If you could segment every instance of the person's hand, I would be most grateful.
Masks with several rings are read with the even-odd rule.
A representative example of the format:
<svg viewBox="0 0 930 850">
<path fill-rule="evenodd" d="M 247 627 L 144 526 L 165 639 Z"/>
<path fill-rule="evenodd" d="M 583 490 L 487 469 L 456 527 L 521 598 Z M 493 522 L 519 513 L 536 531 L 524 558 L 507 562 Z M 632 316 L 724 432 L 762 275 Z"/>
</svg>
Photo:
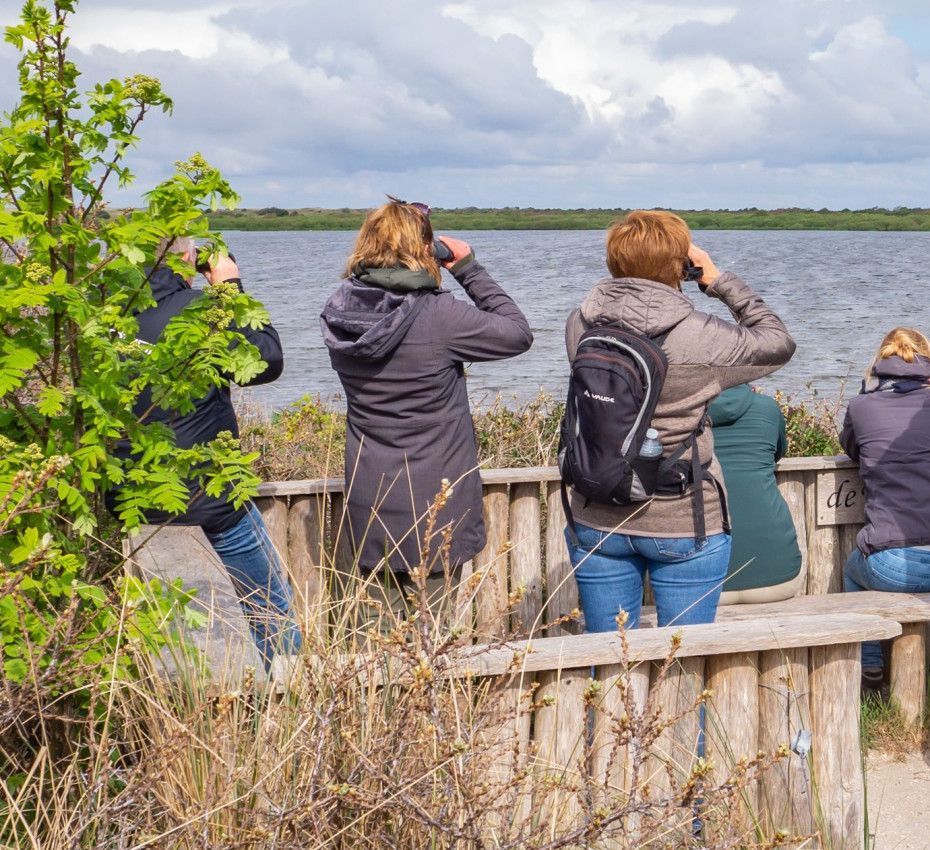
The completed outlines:
<svg viewBox="0 0 930 850">
<path fill-rule="evenodd" d="M 705 287 L 711 283 L 719 276 L 720 272 L 707 252 L 692 243 L 689 248 L 688 257 L 694 265 L 703 268 L 703 275 L 699 281 L 702 287 Z"/>
<path fill-rule="evenodd" d="M 213 284 L 226 281 L 240 277 L 238 266 L 230 257 L 222 255 L 215 254 L 210 257 L 210 270 L 204 274 L 209 283 Z"/>
<path fill-rule="evenodd" d="M 447 246 L 453 255 L 452 259 L 441 264 L 447 269 L 450 269 L 461 260 L 473 253 L 471 246 L 463 240 L 457 239 L 447 236 L 436 237 Z"/>
</svg>

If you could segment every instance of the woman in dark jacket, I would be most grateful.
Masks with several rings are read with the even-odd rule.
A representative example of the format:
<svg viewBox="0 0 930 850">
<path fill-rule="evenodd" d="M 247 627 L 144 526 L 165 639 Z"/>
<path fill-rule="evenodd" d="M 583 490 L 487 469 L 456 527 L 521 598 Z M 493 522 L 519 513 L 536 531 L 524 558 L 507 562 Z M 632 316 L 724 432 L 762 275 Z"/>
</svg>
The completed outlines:
<svg viewBox="0 0 930 850">
<path fill-rule="evenodd" d="M 327 301 L 321 316 L 322 333 L 347 398 L 347 431 L 345 464 L 350 528 L 359 566 L 364 573 L 387 568 L 405 586 L 408 571 L 422 563 L 432 575 L 443 574 L 442 535 L 452 531 L 448 562 L 454 570 L 482 550 L 485 540 L 477 450 L 463 367 L 467 361 L 490 361 L 514 356 L 528 350 L 534 337 L 522 312 L 476 260 L 467 242 L 442 237 L 453 258 L 443 263 L 464 290 L 471 305 L 440 287 L 441 272 L 435 255 L 428 207 L 393 200 L 368 214 L 346 266 L 345 279 Z M 427 514 L 447 480 L 451 489 L 437 514 L 431 538 L 424 543 Z"/>
<path fill-rule="evenodd" d="M 857 537 L 857 546 L 848 559 L 845 571 L 845 591 L 874 590 L 900 592 L 930 592 L 930 516 L 927 506 L 930 495 L 930 340 L 917 330 L 899 327 L 886 334 L 866 375 L 861 394 L 850 400 L 840 440 L 845 452 L 858 463 L 865 490 L 865 524 Z M 871 688 L 880 687 L 883 676 L 883 659 L 879 643 L 863 644 L 863 685 Z"/>
<path fill-rule="evenodd" d="M 795 596 L 803 586 L 802 559 L 795 527 L 787 505 L 776 484 L 775 463 L 788 451 L 785 419 L 776 401 L 769 396 L 753 391 L 746 383 L 725 391 L 710 404 L 708 411 L 713 429 L 715 451 L 723 470 L 730 512 L 732 543 L 729 567 L 720 605 L 781 601 Z"/>
</svg>

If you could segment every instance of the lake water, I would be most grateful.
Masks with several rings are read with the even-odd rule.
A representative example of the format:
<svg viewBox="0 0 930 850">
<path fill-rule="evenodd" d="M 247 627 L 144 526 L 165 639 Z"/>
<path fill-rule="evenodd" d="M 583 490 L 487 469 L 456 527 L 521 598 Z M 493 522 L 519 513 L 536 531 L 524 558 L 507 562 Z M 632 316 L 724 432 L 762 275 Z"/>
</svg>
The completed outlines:
<svg viewBox="0 0 930 850">
<path fill-rule="evenodd" d="M 695 242 L 708 250 L 720 268 L 735 271 L 751 284 L 785 321 L 799 345 L 794 358 L 785 368 L 759 383 L 766 389 L 807 395 L 809 386 L 828 398 L 838 395 L 842 381 L 849 379 L 849 392 L 856 393 L 861 373 L 885 331 L 900 323 L 930 330 L 927 285 L 930 269 L 930 233 L 731 231 L 694 232 Z M 470 366 L 468 376 L 471 398 L 479 403 L 495 397 L 526 399 L 543 389 L 561 397 L 569 376 L 562 337 L 566 316 L 605 273 L 603 231 L 480 231 L 460 234 L 472 244 L 480 260 L 529 317 L 536 341 L 530 352 L 512 360 Z M 338 398 L 341 389 L 321 339 L 318 318 L 323 304 L 337 282 L 355 236 L 353 232 L 228 232 L 224 236 L 239 261 L 246 289 L 265 303 L 283 340 L 286 360 L 284 375 L 274 384 L 249 391 L 257 402 L 273 407 L 281 407 L 309 393 Z M 720 303 L 701 294 L 693 284 L 685 288 L 700 310 L 730 316 Z M 444 274 L 444 286 L 460 297 L 465 296 L 451 277 Z"/>
</svg>

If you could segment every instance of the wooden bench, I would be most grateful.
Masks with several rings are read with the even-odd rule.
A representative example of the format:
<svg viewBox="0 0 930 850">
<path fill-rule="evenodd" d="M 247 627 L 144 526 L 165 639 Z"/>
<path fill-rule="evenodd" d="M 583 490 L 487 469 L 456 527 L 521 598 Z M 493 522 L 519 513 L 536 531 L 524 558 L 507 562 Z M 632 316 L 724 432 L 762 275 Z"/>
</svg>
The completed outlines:
<svg viewBox="0 0 930 850">
<path fill-rule="evenodd" d="M 892 645 L 890 688 L 892 698 L 896 700 L 906 721 L 912 723 L 918 722 L 923 718 L 926 705 L 927 685 L 926 644 L 927 624 L 930 620 L 930 593 L 918 594 L 865 591 L 847 594 L 801 595 L 781 602 L 722 606 L 717 611 L 716 623 L 750 622 L 762 617 L 798 617 L 806 619 L 819 618 L 828 615 L 847 615 L 870 614 L 891 619 L 902 625 L 902 634 L 895 638 Z M 654 627 L 656 622 L 655 608 L 650 606 L 643 609 L 641 623 L 643 627 Z"/>
<path fill-rule="evenodd" d="M 751 620 L 734 619 L 709 625 L 634 630 L 626 633 L 627 653 L 619 634 L 566 635 L 509 643 L 501 647 L 470 647 L 455 658 L 454 671 L 463 675 L 517 677 L 522 690 L 537 682 L 533 722 L 518 711 L 507 732 L 523 751 L 536 753 L 537 768 L 567 777 L 566 786 L 577 785 L 579 771 L 592 770 L 594 783 L 628 792 L 629 766 L 613 741 L 612 725 L 625 710 L 616 684 L 624 677 L 641 711 L 650 696 L 664 718 L 673 718 L 689 706 L 705 686 L 714 692 L 705 712 L 706 754 L 715 763 L 718 779 L 742 759 L 791 747 L 799 730 L 810 730 L 813 744 L 808 759 L 793 753 L 770 769 L 736 801 L 749 829 L 755 817 L 769 838 L 778 829 L 797 835 L 819 833 L 818 846 L 844 850 L 863 847 L 864 793 L 859 724 L 860 641 L 899 637 L 902 627 L 893 619 L 858 613 L 829 613 L 814 617 L 777 617 L 763 614 Z M 669 764 L 686 777 L 697 756 L 699 714 L 692 710 L 667 728 L 651 754 L 648 780 L 661 795 Z M 538 816 L 563 822 L 577 816 L 577 801 L 567 795 L 560 810 L 541 811 Z M 592 671 L 600 685 L 599 708 L 592 719 L 583 699 Z M 657 662 L 666 657 L 673 638 L 680 639 L 675 664 L 665 679 L 657 680 Z M 593 733 L 591 767 L 582 766 L 583 741 Z"/>
</svg>

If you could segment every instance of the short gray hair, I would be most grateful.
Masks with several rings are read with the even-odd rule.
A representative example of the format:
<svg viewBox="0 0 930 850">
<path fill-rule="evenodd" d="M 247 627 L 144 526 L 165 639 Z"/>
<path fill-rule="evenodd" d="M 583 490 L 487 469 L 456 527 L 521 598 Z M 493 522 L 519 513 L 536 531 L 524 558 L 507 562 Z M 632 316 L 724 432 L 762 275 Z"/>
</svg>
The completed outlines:
<svg viewBox="0 0 930 850">
<path fill-rule="evenodd" d="M 161 259 L 167 254 L 185 255 L 196 251 L 197 247 L 194 238 L 187 236 L 174 236 L 172 237 L 166 237 L 159 241 L 156 251 L 155 257 L 157 261 Z"/>
</svg>

